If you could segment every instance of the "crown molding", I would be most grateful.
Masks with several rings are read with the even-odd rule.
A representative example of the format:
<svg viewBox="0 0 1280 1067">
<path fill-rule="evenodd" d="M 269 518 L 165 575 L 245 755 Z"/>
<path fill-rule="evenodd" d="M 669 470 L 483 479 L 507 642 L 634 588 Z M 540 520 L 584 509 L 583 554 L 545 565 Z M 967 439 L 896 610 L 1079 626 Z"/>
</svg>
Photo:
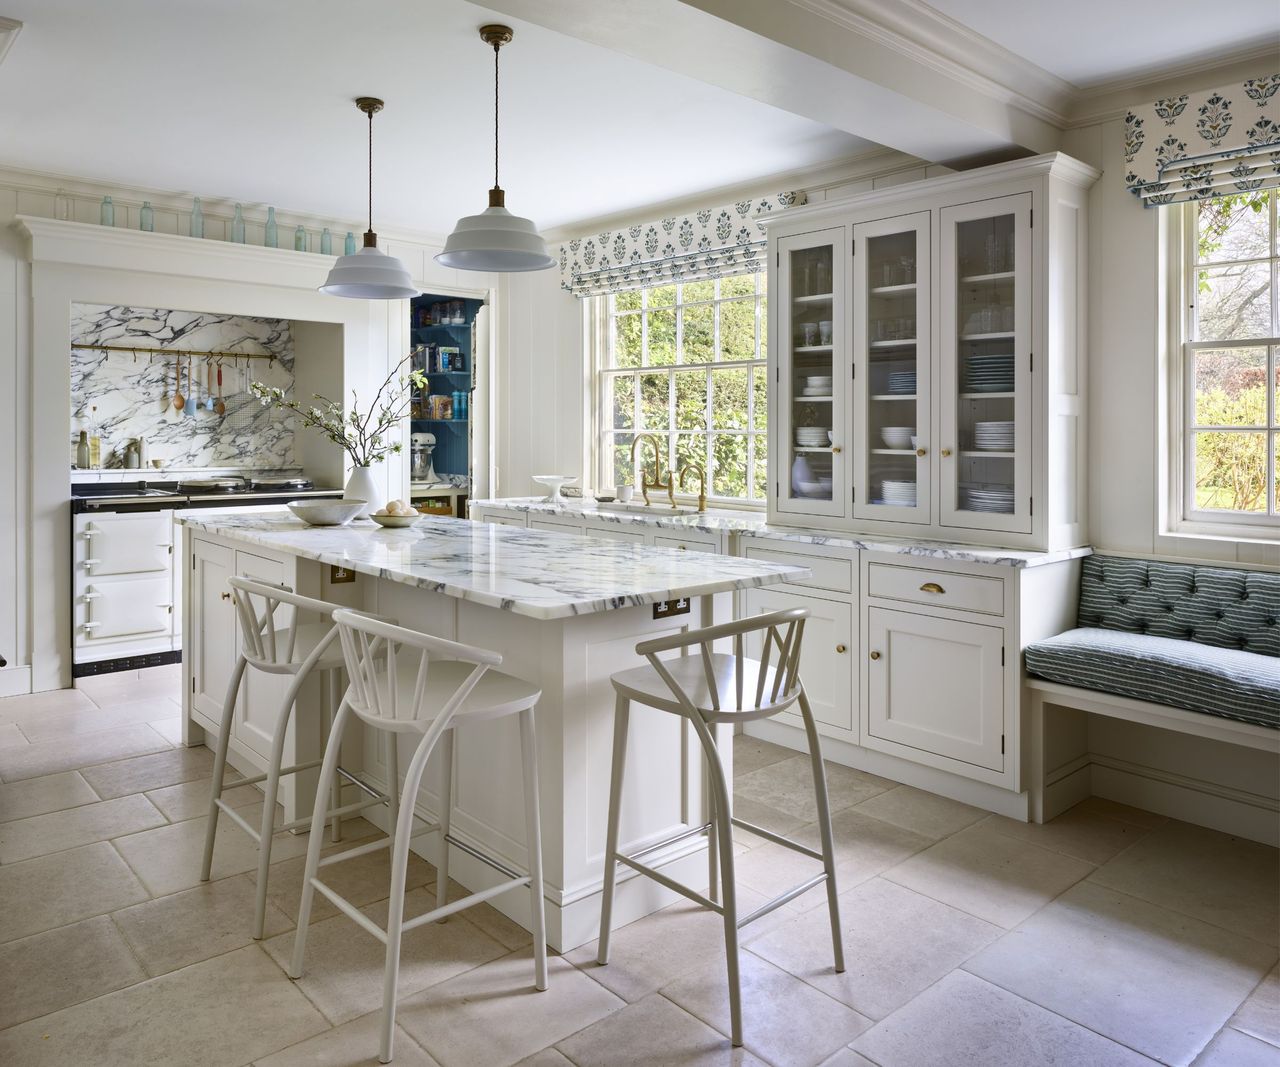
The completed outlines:
<svg viewBox="0 0 1280 1067">
<path fill-rule="evenodd" d="M 23 26 L 21 21 L 6 17 L 0 16 L 0 62 L 1 64 L 16 40 Z"/>
</svg>

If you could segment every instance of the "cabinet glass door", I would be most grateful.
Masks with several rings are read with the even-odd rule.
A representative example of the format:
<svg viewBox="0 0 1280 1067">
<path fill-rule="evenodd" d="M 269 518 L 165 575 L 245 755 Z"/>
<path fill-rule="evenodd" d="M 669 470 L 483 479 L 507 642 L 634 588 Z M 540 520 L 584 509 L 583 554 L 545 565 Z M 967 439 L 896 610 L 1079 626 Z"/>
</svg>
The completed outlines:
<svg viewBox="0 0 1280 1067">
<path fill-rule="evenodd" d="M 777 487 L 779 511 L 844 517 L 851 496 L 843 462 L 849 376 L 846 324 L 845 261 L 847 230 L 839 228 L 782 239 L 778 243 L 777 286 L 772 298 L 777 325 L 777 390 L 775 446 L 770 453 L 777 457 Z"/>
<path fill-rule="evenodd" d="M 995 531 L 1031 532 L 1031 264 L 1030 192 L 941 210 L 941 219 L 940 342 L 942 394 L 940 427 L 941 523 L 948 526 Z"/>
<path fill-rule="evenodd" d="M 854 513 L 859 518 L 920 522 L 930 521 L 929 441 L 930 409 L 930 213 L 923 212 L 854 226 L 854 414 L 857 453 Z"/>
</svg>

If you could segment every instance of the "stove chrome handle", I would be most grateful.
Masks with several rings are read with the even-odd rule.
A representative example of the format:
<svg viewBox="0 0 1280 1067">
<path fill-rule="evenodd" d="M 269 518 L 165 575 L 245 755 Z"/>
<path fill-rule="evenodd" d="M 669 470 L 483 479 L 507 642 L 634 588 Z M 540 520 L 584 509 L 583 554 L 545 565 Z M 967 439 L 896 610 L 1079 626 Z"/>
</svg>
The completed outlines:
<svg viewBox="0 0 1280 1067">
<path fill-rule="evenodd" d="M 90 601 L 100 598 L 102 594 L 98 592 L 90 590 L 81 595 L 83 600 Z"/>
</svg>

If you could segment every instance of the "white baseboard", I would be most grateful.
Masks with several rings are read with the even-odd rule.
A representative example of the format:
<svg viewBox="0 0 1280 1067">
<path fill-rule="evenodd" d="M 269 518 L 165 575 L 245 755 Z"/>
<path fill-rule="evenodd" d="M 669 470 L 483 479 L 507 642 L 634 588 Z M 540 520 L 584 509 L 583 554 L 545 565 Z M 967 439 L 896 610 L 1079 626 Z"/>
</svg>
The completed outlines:
<svg viewBox="0 0 1280 1067">
<path fill-rule="evenodd" d="M 29 665 L 9 666 L 0 670 L 0 698 L 12 696 L 26 695 L 32 693 L 32 684 L 31 669 Z"/>
</svg>

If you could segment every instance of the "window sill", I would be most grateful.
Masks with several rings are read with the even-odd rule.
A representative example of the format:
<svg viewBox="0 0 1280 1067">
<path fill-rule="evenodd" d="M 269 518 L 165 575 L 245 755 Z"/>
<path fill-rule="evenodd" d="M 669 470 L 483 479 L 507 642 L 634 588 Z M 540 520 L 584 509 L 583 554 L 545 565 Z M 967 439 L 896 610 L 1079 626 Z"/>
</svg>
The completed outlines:
<svg viewBox="0 0 1280 1067">
<path fill-rule="evenodd" d="M 1189 544 L 1198 544 L 1226 546 L 1246 545 L 1250 546 L 1275 547 L 1280 553 L 1280 527 L 1274 529 L 1233 527 L 1222 529 L 1207 529 L 1202 526 L 1162 530 L 1157 532 L 1157 543 L 1161 540 L 1167 540 Z"/>
</svg>

